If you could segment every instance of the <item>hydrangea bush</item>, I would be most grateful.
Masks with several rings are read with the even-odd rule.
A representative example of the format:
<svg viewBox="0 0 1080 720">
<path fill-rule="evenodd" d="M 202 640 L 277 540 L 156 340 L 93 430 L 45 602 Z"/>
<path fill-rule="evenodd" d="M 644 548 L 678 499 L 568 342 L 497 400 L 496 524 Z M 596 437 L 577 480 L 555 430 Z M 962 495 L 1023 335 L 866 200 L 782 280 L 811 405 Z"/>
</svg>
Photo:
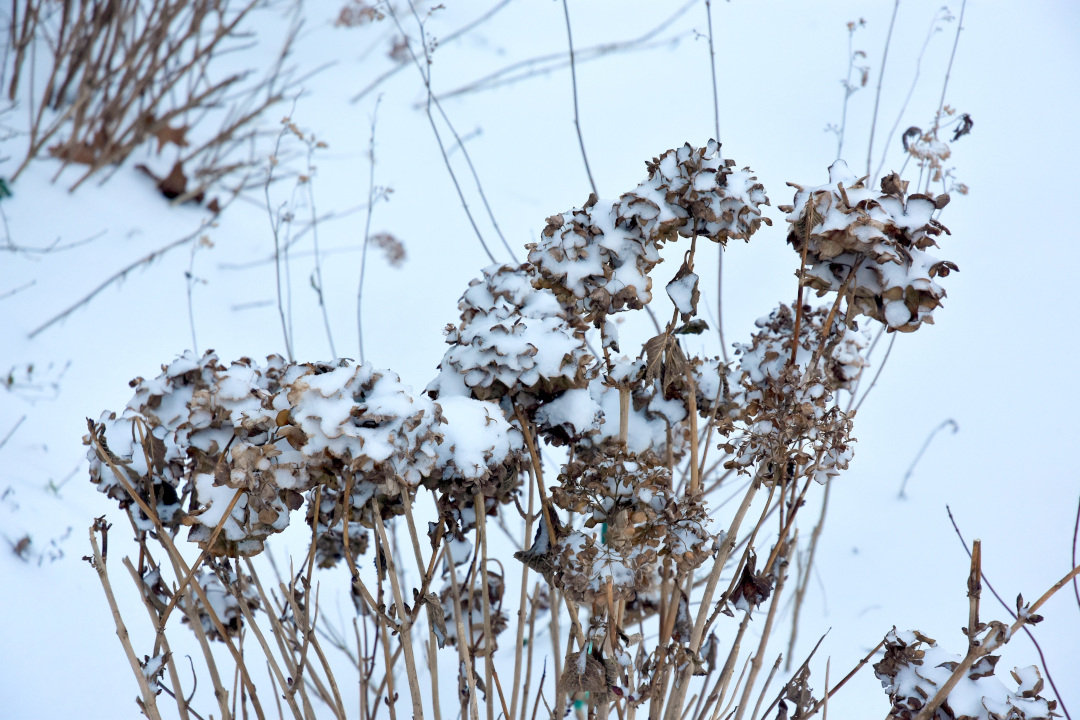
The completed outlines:
<svg viewBox="0 0 1080 720">
<path fill-rule="evenodd" d="M 93 482 L 128 513 L 144 549 L 157 540 L 172 558 L 181 527 L 201 553 L 191 568 L 180 561 L 174 584 L 163 581 L 161 564 L 143 561 L 136 575 L 162 634 L 173 605 L 203 640 L 231 643 L 253 619 L 264 615 L 281 652 L 263 646 L 295 713 L 315 695 L 340 716 L 341 705 L 315 633 L 313 570 L 347 564 L 360 622 L 377 633 L 384 648 L 356 661 L 390 683 L 398 660 L 387 643 L 400 643 L 414 718 L 423 717 L 439 688 L 439 664 L 445 656 L 460 678 L 455 693 L 461 715 L 477 718 L 479 704 L 524 718 L 540 616 L 553 641 L 555 691 L 544 698 L 557 718 L 577 703 L 592 717 L 633 717 L 638 708 L 652 718 L 711 717 L 738 694 L 741 718 L 760 671 L 760 649 L 747 674 L 730 685 L 749 618 L 763 611 L 766 641 L 798 541 L 795 520 L 807 494 L 846 470 L 854 454 L 852 401 L 868 365 L 872 332 L 911 332 L 932 321 L 946 294 L 941 282 L 957 266 L 927 254 L 948 231 L 937 219 L 949 196 L 915 193 L 894 173 L 872 189 L 838 160 L 824 185 L 797 185 L 792 205 L 783 207 L 798 269 L 800 301 L 771 310 L 731 360 L 692 354 L 683 338 L 702 329 L 695 259 L 699 241 L 749 240 L 765 224 L 766 191 L 747 168 L 740 170 L 711 142 L 669 150 L 646 164 L 647 179 L 613 202 L 591 196 L 582 207 L 549 218 L 525 265 L 492 265 L 464 291 L 435 379 L 418 394 L 391 371 L 353 362 L 292 363 L 278 356 L 223 364 L 214 354 L 182 355 L 152 380 L 137 378 L 126 409 L 101 415 L 86 438 Z M 1056 704 L 1041 697 L 1042 677 L 1031 668 L 1014 671 L 1016 692 L 996 680 L 989 656 L 968 667 L 921 634 L 891 631 L 876 669 L 896 718 L 1049 718 Z M 268 594 L 249 561 L 292 522 L 309 527 L 312 545 L 300 570 Z M 678 265 L 663 277 L 672 319 L 638 349 L 620 343 L 614 316 L 654 304 L 653 277 L 673 257 Z M 780 716 L 810 717 L 822 703 L 806 664 L 779 689 Z M 494 551 L 494 532 L 519 537 L 517 616 L 505 566 L 512 553 Z M 741 476 L 747 484 L 739 507 L 714 508 L 716 488 Z M 773 512 L 780 516 L 780 535 L 767 547 L 757 532 Z M 803 287 L 827 301 L 818 307 L 801 302 Z M 958 673 L 964 675 L 942 699 L 930 699 Z M 307 671 L 310 689 L 294 679 Z M 497 640 L 512 628 L 516 641 Z"/>
</svg>

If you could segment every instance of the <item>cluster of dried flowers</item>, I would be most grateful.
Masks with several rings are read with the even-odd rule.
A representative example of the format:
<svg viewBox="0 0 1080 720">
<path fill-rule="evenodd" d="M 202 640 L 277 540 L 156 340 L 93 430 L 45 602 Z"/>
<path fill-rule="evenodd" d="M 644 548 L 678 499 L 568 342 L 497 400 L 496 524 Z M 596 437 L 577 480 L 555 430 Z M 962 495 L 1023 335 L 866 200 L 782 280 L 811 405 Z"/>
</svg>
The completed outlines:
<svg viewBox="0 0 1080 720">
<path fill-rule="evenodd" d="M 727 448 L 734 456 L 728 466 L 743 469 L 754 466 L 764 470 L 762 477 L 771 482 L 785 482 L 809 476 L 823 484 L 846 468 L 852 456 L 851 437 L 852 416 L 833 401 L 838 390 L 851 391 L 867 362 L 863 354 L 869 343 L 867 336 L 855 327 L 830 321 L 830 307 L 804 307 L 796 330 L 796 315 L 788 305 L 782 305 L 770 315 L 757 321 L 758 331 L 747 345 L 736 345 L 736 352 L 740 355 L 742 415 L 747 430 L 741 440 L 727 444 Z"/>
<path fill-rule="evenodd" d="M 736 362 L 688 355 L 681 333 L 699 331 L 696 239 L 749 239 L 767 219 L 760 212 L 769 199 L 749 169 L 737 170 L 712 140 L 706 147 L 671 149 L 647 164 L 647 179 L 613 203 L 590 197 L 583 207 L 551 218 L 524 265 L 493 265 L 468 287 L 459 303 L 460 320 L 445 331 L 448 348 L 426 393 L 414 394 L 394 373 L 348 362 L 290 363 L 272 355 L 263 366 L 245 358 L 225 367 L 213 353 L 179 357 L 154 380 L 134 380 L 135 395 L 121 414 L 105 413 L 87 438 L 92 480 L 131 513 L 138 530 L 176 532 L 181 524 L 213 556 L 253 555 L 303 507 L 314 533 L 314 563 L 328 568 L 346 557 L 353 570 L 369 544 L 368 530 L 408 513 L 420 488 L 432 491 L 439 520 L 427 526 L 444 584 L 428 591 L 436 557 L 414 601 L 426 607 L 440 646 L 470 638 L 470 683 L 479 682 L 478 645 L 489 657 L 509 618 L 503 610 L 504 574 L 494 572 L 476 542 L 488 520 L 517 512 L 536 528 L 531 545 L 514 556 L 547 580 L 554 598 L 591 607 L 587 630 L 564 658 L 559 691 L 642 703 L 673 672 L 684 689 L 690 673 L 715 664 L 716 640 L 701 644 L 708 598 L 694 611 L 688 595 L 708 571 L 713 588 L 736 542 L 712 523 L 700 475 L 707 470 L 698 443 L 713 443 L 726 454 L 713 464 L 751 475 L 753 487 L 779 488 L 791 520 L 812 480 L 824 484 L 848 467 L 852 454 L 852 414 L 840 408 L 840 393 L 853 396 L 868 362 L 869 334 L 855 322 L 863 314 L 892 331 L 910 332 L 928 322 L 946 294 L 936 281 L 957 267 L 925 253 L 945 229 L 935 217 L 949 197 L 912 194 L 894 173 L 874 192 L 837 161 L 825 186 L 798 188 L 788 212 L 789 241 L 802 258 L 801 284 L 836 299 L 823 307 L 781 305 L 761 321 L 747 344 L 736 344 Z M 899 718 L 913 717 L 951 661 L 922 635 L 893 633 L 877 669 Z M 621 356 L 614 313 L 643 308 L 653 300 L 651 277 L 665 244 L 692 238 L 666 291 L 675 311 L 670 323 L 633 357 Z M 761 571 L 752 545 L 738 565 L 739 580 L 717 601 L 714 613 L 753 612 L 782 582 L 793 542 L 782 534 Z M 1018 693 L 998 693 L 990 660 L 972 670 L 983 704 L 956 717 L 1047 718 L 1054 705 L 1040 698 L 1038 672 L 1017 671 Z M 197 576 L 212 609 L 197 609 L 207 636 L 221 636 L 210 615 L 224 620 L 227 636 L 239 629 L 242 606 L 257 609 L 256 593 L 228 594 L 220 570 Z M 665 613 L 657 646 L 647 650 L 639 634 L 632 640 L 621 628 L 655 613 Z M 802 709 L 813 704 L 805 667 L 783 692 Z M 539 512 L 526 513 L 519 499 L 525 479 L 538 486 Z M 554 482 L 544 483 L 544 449 L 561 454 Z M 592 328 L 599 330 L 602 358 L 590 350 Z M 411 610 L 400 608 L 377 607 L 383 618 Z M 379 555 L 380 577 L 391 559 Z"/>
<path fill-rule="evenodd" d="M 613 203 L 602 203 L 593 194 L 582 208 L 549 217 L 540 242 L 529 245 L 529 260 L 538 269 L 541 286 L 551 288 L 563 303 L 580 311 L 585 320 L 599 325 L 605 316 L 623 309 L 641 309 L 652 300 L 650 271 L 660 262 L 659 252 L 665 243 L 684 237 L 705 237 L 724 244 L 730 238 L 748 239 L 768 219 L 761 216 L 760 206 L 769 204 L 763 187 L 747 168 L 735 171 L 733 161 L 722 159 L 717 142 L 711 141 L 702 149 L 688 145 L 667 151 L 647 164 L 648 179 Z"/>
<path fill-rule="evenodd" d="M 365 543 L 360 525 L 372 527 L 376 506 L 384 518 L 403 512 L 402 493 L 436 470 L 440 417 L 438 407 L 425 396 L 414 396 L 394 373 L 348 362 L 294 364 L 272 355 L 263 367 L 244 357 L 225 368 L 211 351 L 199 358 L 188 352 L 166 367 L 155 380 L 135 379 L 135 395 L 121 414 L 104 413 L 85 442 L 94 446 L 88 453 L 92 481 L 124 508 L 135 503 L 131 490 L 143 500 L 134 517 L 140 530 L 153 530 L 156 523 L 141 509 L 144 503 L 174 534 L 180 524 L 191 526 L 188 539 L 208 548 L 214 556 L 254 555 L 262 551 L 265 538 L 288 527 L 291 511 L 303 508 L 309 490 L 308 521 L 317 520 L 317 554 L 320 566 L 332 565 L 344 553 L 344 513 L 349 512 L 349 535 L 362 550 Z"/>
<path fill-rule="evenodd" d="M 1035 665 L 1013 669 L 1010 673 L 1018 688 L 1012 692 L 994 675 L 999 656 L 987 655 L 974 664 L 953 688 L 934 716 L 954 718 L 961 720 L 1053 720 L 1058 702 L 1040 696 L 1045 682 Z M 875 674 L 882 684 L 892 704 L 889 719 L 912 720 L 929 700 L 935 696 L 964 659 L 940 647 L 934 640 L 914 631 L 899 632 L 895 628 L 885 637 L 885 653 L 883 659 L 874 665 Z"/>
<path fill-rule="evenodd" d="M 853 175 L 844 161 L 838 160 L 829 169 L 829 183 L 816 187 L 797 186 L 794 204 L 780 208 L 788 213 L 789 230 L 788 241 L 804 258 L 803 282 L 822 295 L 833 290 L 847 295 L 853 311 L 876 319 L 892 330 L 911 332 L 924 323 L 933 323 L 932 315 L 946 294 L 936 280 L 958 269 L 954 263 L 929 256 L 926 249 L 937 245 L 936 238 L 948 230 L 934 217 L 949 201 L 949 195 L 907 194 L 908 183 L 894 173 L 882 179 L 880 192 L 874 191 Z"/>
</svg>

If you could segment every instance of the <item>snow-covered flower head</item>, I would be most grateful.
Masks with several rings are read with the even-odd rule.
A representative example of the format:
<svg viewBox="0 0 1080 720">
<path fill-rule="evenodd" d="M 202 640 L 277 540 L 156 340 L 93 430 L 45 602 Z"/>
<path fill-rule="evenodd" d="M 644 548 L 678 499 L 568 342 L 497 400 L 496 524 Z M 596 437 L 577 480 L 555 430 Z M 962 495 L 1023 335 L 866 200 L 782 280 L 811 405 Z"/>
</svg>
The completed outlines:
<svg viewBox="0 0 1080 720">
<path fill-rule="evenodd" d="M 823 483 L 847 467 L 852 456 L 851 417 L 830 402 L 838 389 L 850 390 L 867 363 L 863 353 L 868 344 L 865 334 L 834 320 L 826 336 L 824 325 L 828 321 L 829 309 L 804 307 L 800 319 L 797 343 L 795 339 L 795 313 L 787 305 L 782 305 L 770 315 L 757 321 L 758 330 L 748 344 L 736 345 L 745 400 L 741 419 L 746 423 L 746 432 L 737 445 L 726 446 L 737 455 L 727 466 L 741 469 L 757 464 L 759 478 L 774 483 L 782 473 L 788 479 L 806 476 Z"/>
<path fill-rule="evenodd" d="M 1017 687 L 1015 691 L 1010 690 L 994 674 L 999 657 L 988 655 L 978 660 L 956 684 L 933 717 L 969 718 L 973 720 L 1048 720 L 1057 717 L 1057 702 L 1040 696 L 1044 683 L 1037 666 L 1017 668 L 1010 672 Z M 898 720 L 913 720 L 930 698 L 934 697 L 960 664 L 964 657 L 947 651 L 930 638 L 916 631 L 898 631 L 894 628 L 885 636 L 885 656 L 872 666 L 891 702 L 890 718 Z"/>
<path fill-rule="evenodd" d="M 486 268 L 481 279 L 474 280 L 459 302 L 461 324 L 447 328 L 448 349 L 440 366 L 441 374 L 428 390 L 435 395 L 460 394 L 462 381 L 467 393 L 480 400 L 498 399 L 506 395 L 530 407 L 538 401 L 549 399 L 570 388 L 582 387 L 588 383 L 589 368 L 593 360 L 585 344 L 583 323 L 561 304 L 550 290 L 534 287 L 537 278 L 533 266 L 526 264 L 521 266 L 497 265 Z M 447 376 L 460 375 L 460 380 Z"/>
<path fill-rule="evenodd" d="M 954 263 L 936 259 L 924 251 L 937 244 L 935 238 L 949 231 L 933 217 L 949 200 L 948 194 L 935 197 L 921 194 L 907 195 L 907 184 L 894 174 L 881 179 L 881 193 L 871 190 L 849 170 L 845 162 L 839 159 L 829 168 L 830 182 L 818 187 L 795 186 L 797 190 L 793 205 L 782 207 L 791 226 L 787 241 L 800 253 L 806 252 L 806 268 L 801 281 L 822 295 L 831 291 L 850 293 L 854 310 L 879 320 L 891 330 L 909 332 L 933 320 L 932 313 L 941 303 L 946 293 L 936 280 L 958 269 Z"/>
<path fill-rule="evenodd" d="M 375 370 L 370 364 L 356 365 L 341 360 L 337 365 L 307 365 L 291 383 L 288 397 L 291 405 L 290 424 L 299 430 L 301 451 L 309 460 L 309 471 L 319 482 L 318 507 L 313 493 L 308 508 L 308 523 L 316 522 L 316 548 L 319 564 L 329 566 L 345 555 L 344 504 L 349 504 L 348 551 L 354 557 L 366 549 L 367 538 L 363 528 L 375 526 L 375 502 L 382 520 L 404 512 L 403 492 L 413 496 L 417 485 L 435 470 L 441 418 L 439 407 L 423 394 L 416 395 L 390 370 Z"/>
<path fill-rule="evenodd" d="M 614 202 L 601 202 L 593 194 L 583 207 L 548 218 L 541 240 L 529 246 L 529 261 L 537 267 L 541 285 L 551 288 L 563 303 L 577 308 L 589 322 L 600 324 L 604 316 L 625 309 L 640 309 L 652 300 L 650 271 L 660 260 L 659 251 L 663 244 L 682 237 L 701 236 L 723 243 L 732 238 L 748 239 L 766 219 L 761 216 L 759 206 L 769 203 L 762 186 L 748 169 L 734 170 L 734 163 L 721 157 L 718 143 L 712 140 L 702 149 L 688 145 L 667 151 L 647 164 L 648 178 L 637 187 Z"/>
<path fill-rule="evenodd" d="M 457 540 L 464 541 L 463 533 L 473 528 L 478 520 L 475 512 L 498 513 L 498 505 L 511 502 L 520 484 L 520 475 L 525 463 L 525 445 L 520 430 L 505 419 L 499 404 L 466 397 L 442 397 L 439 402 L 443 419 L 442 437 L 434 470 L 424 484 L 439 491 L 438 504 L 442 516 L 450 520 L 450 526 Z M 477 495 L 483 504 L 477 507 Z"/>
<path fill-rule="evenodd" d="M 398 512 L 401 489 L 412 488 L 435 467 L 439 418 L 437 406 L 425 396 L 414 397 L 395 374 L 341 361 L 334 364 L 294 364 L 272 355 L 264 367 L 244 357 L 225 368 L 210 351 L 200 359 L 189 352 L 173 362 L 154 380 L 135 379 L 135 395 L 121 416 L 106 412 L 85 442 L 102 446 L 129 486 L 148 504 L 153 499 L 159 520 L 174 531 L 180 523 L 191 526 L 188 539 L 210 549 L 212 555 L 252 555 L 261 552 L 265 538 L 288 527 L 291 512 L 304 504 L 303 493 L 321 485 L 319 509 L 309 508 L 309 516 L 318 513 L 323 534 L 342 522 L 329 518 L 348 484 L 357 522 L 370 518 L 366 505 L 376 496 L 384 500 L 382 511 L 387 516 Z M 135 503 L 124 484 L 107 468 L 104 455 L 95 447 L 89 452 L 91 479 L 125 508 Z M 140 510 L 132 514 L 140 529 L 153 529 L 156 524 Z M 335 556 L 322 537 L 323 559 Z M 350 529 L 359 547 L 363 547 L 361 532 Z"/>
</svg>

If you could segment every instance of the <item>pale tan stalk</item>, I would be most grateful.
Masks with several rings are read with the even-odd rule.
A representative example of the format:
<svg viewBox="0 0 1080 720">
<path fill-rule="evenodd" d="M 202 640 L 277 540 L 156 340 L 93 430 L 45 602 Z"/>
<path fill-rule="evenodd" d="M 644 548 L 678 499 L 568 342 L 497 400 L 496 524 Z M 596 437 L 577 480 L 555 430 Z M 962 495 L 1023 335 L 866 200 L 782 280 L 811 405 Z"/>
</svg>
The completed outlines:
<svg viewBox="0 0 1080 720">
<path fill-rule="evenodd" d="M 734 702 L 736 693 L 738 688 L 742 682 L 749 665 L 749 658 L 747 658 L 739 677 L 735 685 L 735 690 L 732 694 L 732 696 L 727 705 L 723 707 L 722 712 L 720 705 L 727 691 L 730 681 L 730 674 L 725 681 L 721 689 L 721 693 L 719 698 L 716 702 L 716 707 L 712 716 L 712 720 L 716 720 L 722 714 L 726 718 L 730 718 L 729 710 Z"/>
<path fill-rule="evenodd" d="M 464 669 L 470 697 L 470 716 L 472 720 L 478 720 L 478 711 L 476 693 L 476 686 L 469 649 L 469 644 L 472 636 L 467 635 L 462 615 L 462 610 L 460 590 L 457 578 L 457 571 L 452 557 L 448 557 L 448 562 L 454 611 L 454 616 L 457 634 L 457 644 L 459 652 L 460 662 Z"/>
<path fill-rule="evenodd" d="M 245 602 L 241 600 L 238 604 L 248 626 L 255 635 L 282 689 L 288 691 L 289 685 L 270 649 L 268 644 L 252 613 Z M 295 697 L 286 691 L 283 695 L 295 718 L 299 720 L 310 715 L 310 708 L 308 714 L 302 713 L 296 702 Z M 306 694 L 301 693 L 302 697 Z"/>
<path fill-rule="evenodd" d="M 482 606 L 484 629 L 484 646 L 486 694 L 487 720 L 494 720 L 495 700 L 492 690 L 493 660 L 492 656 L 495 648 L 495 639 L 492 631 L 489 587 L 487 567 L 488 562 L 487 543 L 486 510 L 484 498 L 481 493 L 474 493 L 474 510 L 476 517 L 476 523 L 481 549 L 481 566 L 480 570 L 482 597 Z"/>
<path fill-rule="evenodd" d="M 806 562 L 797 581 L 787 659 L 785 663 L 785 672 L 790 671 L 795 644 L 798 634 L 799 620 L 804 599 L 808 586 L 818 544 L 823 529 L 832 483 L 828 482 L 825 487 L 819 519 L 812 532 Z"/>
<path fill-rule="evenodd" d="M 688 410 L 690 427 L 690 461 L 689 465 L 691 476 L 689 495 L 694 496 L 698 495 L 700 490 L 700 476 L 698 438 L 698 411 L 696 399 L 696 384 L 694 380 L 692 371 L 688 365 L 685 375 L 689 387 L 685 394 L 689 406 Z"/>
<path fill-rule="evenodd" d="M 156 693 L 150 689 L 148 680 L 130 642 L 129 634 L 122 618 L 111 587 L 104 559 L 101 553 L 95 533 L 97 522 L 89 529 L 89 535 L 93 556 L 93 566 L 101 583 L 111 610 L 116 629 L 116 633 L 123 647 L 133 672 L 139 684 L 142 696 L 140 707 L 150 720 L 160 720 L 160 716 L 156 702 Z"/>
<path fill-rule="evenodd" d="M 507 707 L 505 698 L 497 672 L 493 672 L 493 678 L 496 690 L 497 690 L 502 709 L 502 717 L 507 719 L 510 715 L 509 711 Z"/>
<path fill-rule="evenodd" d="M 424 720 L 423 707 L 415 661 L 411 631 L 412 621 L 406 609 L 395 562 L 390 547 L 377 498 L 372 497 L 375 528 L 382 542 L 394 597 L 398 610 L 398 615 L 401 620 L 398 625 L 412 700 L 414 716 L 414 720 Z"/>
<path fill-rule="evenodd" d="M 557 537 L 551 517 L 551 511 L 544 486 L 540 459 L 535 444 L 530 424 L 521 409 L 515 405 L 515 412 L 524 436 L 537 479 L 537 487 L 539 491 L 542 509 L 550 538 L 553 544 Z M 573 634 L 583 651 L 586 645 L 585 635 L 579 622 L 577 604 L 568 596 L 563 594 L 563 599 L 567 607 L 572 625 Z M 553 607 L 553 614 L 557 612 Z"/>
<path fill-rule="evenodd" d="M 562 664 L 564 657 L 562 653 L 562 649 L 560 637 L 559 609 L 560 605 L 560 593 L 557 588 L 549 586 L 551 603 L 549 610 L 550 617 L 549 626 L 549 633 L 552 645 L 552 655 L 555 673 L 556 684 L 562 676 Z M 542 687 L 537 690 L 542 693 Z"/>
<path fill-rule="evenodd" d="M 520 719 L 524 720 L 526 714 L 531 676 L 533 654 L 536 607 L 538 601 L 540 585 L 537 581 L 535 584 L 529 612 L 529 619 L 528 650 L 525 671 L 524 683 L 521 695 L 521 712 Z M 517 698 L 517 682 L 515 682 L 514 698 Z"/>
<path fill-rule="evenodd" d="M 296 600 L 294 589 L 282 583 L 279 587 L 284 596 L 288 600 L 293 612 L 293 617 L 303 621 L 301 631 L 305 637 L 305 647 L 308 642 L 314 649 L 326 676 L 332 696 L 333 703 L 327 702 L 334 709 L 337 716 L 340 720 L 345 720 L 346 716 L 341 696 L 334 675 L 313 628 L 317 622 L 318 594 L 317 590 L 313 606 L 316 614 L 314 618 L 310 619 L 308 613 L 308 607 L 301 608 Z M 318 685 L 316 686 L 324 700 L 328 700 L 325 689 Z M 299 674 L 302 669 L 298 667 L 297 674 L 294 678 L 294 685 L 299 685 Z M 309 676 L 317 682 L 318 677 L 309 671 Z M 309 607 L 311 607 L 309 586 Z"/>
<path fill-rule="evenodd" d="M 394 667 L 394 660 L 391 655 L 390 648 L 389 625 L 384 622 L 377 622 L 377 628 L 381 635 L 383 650 L 385 667 L 383 680 L 387 688 L 386 705 L 389 710 L 390 720 L 396 720 L 396 697 L 393 665 Z M 376 693 L 377 699 L 380 693 Z"/>
<path fill-rule="evenodd" d="M 734 668 L 741 650 L 741 643 L 751 616 L 750 612 L 746 612 L 741 622 L 725 663 L 724 669 L 721 676 L 721 690 L 718 698 L 716 702 L 717 706 L 723 703 Z M 749 663 L 749 657 L 746 662 Z"/>
<path fill-rule="evenodd" d="M 757 720 L 762 703 L 767 693 L 769 687 L 783 659 L 783 655 L 779 654 L 768 675 L 760 693 L 752 715 L 750 720 Z"/>
<path fill-rule="evenodd" d="M 174 697 L 181 720 L 188 720 L 189 716 L 187 703 L 184 697 L 175 661 L 173 657 L 167 640 L 159 625 L 160 616 L 158 612 L 149 601 L 145 587 L 145 583 L 128 557 L 124 557 L 122 561 L 140 592 L 140 596 L 147 610 L 156 633 L 162 638 L 162 649 L 167 656 L 167 664 L 173 689 Z"/>
<path fill-rule="evenodd" d="M 521 571 L 520 595 L 516 639 L 514 674 L 510 707 L 510 712 L 507 716 L 507 720 L 515 720 L 518 704 L 519 691 L 521 678 L 523 646 L 526 612 L 526 604 L 528 596 L 527 585 L 530 568 L 522 562 Z M 531 463 L 528 467 L 529 484 L 528 499 L 528 509 L 525 520 L 524 540 L 522 546 L 527 548 L 532 540 L 533 534 L 534 500 L 534 487 L 536 479 Z M 531 667 L 531 631 L 530 629 L 529 662 Z M 528 677 L 526 672 L 525 694 L 527 697 Z M 522 710 L 522 719 L 524 715 L 524 704 Z"/>
<path fill-rule="evenodd" d="M 748 709 L 751 695 L 759 672 L 762 666 L 762 660 L 770 638 L 772 627 L 787 574 L 782 566 L 778 572 L 777 582 L 771 598 L 769 608 L 757 651 L 752 658 L 748 677 L 744 687 L 738 710 L 735 716 L 735 720 L 741 720 Z M 785 543 L 787 547 L 784 552 L 785 559 L 789 561 L 797 542 L 797 531 L 791 543 Z M 746 612 L 749 616 L 750 609 Z M 779 542 L 784 543 L 783 538 Z"/>
<path fill-rule="evenodd" d="M 433 720 L 441 720 L 438 662 L 437 650 L 438 642 L 434 631 L 433 612 L 431 606 L 424 603 L 427 609 L 429 650 L 428 657 L 429 672 L 431 685 L 431 699 Z M 425 567 L 422 557 L 421 546 L 414 521 L 411 499 L 407 491 L 401 493 L 405 512 L 405 516 L 417 564 L 417 572 L 423 571 Z M 431 560 L 427 568 L 419 595 L 422 599 L 427 594 L 427 586 L 433 574 L 439 543 L 442 537 L 440 532 L 436 539 L 436 546 L 433 550 Z M 414 622 L 420 606 L 416 606 L 412 617 Z"/>
<path fill-rule="evenodd" d="M 298 677 L 297 668 L 287 643 L 290 638 L 290 633 L 283 625 L 278 615 L 284 615 L 285 606 L 266 593 L 260 581 L 250 558 L 244 558 L 251 579 L 264 604 L 265 613 L 268 620 L 283 663 L 289 677 Z M 313 713 L 305 687 L 300 687 L 298 692 L 304 705 L 305 716 Z M 267 657 L 268 668 L 276 670 L 279 677 L 283 675 L 274 657 L 269 653 L 268 648 L 264 647 L 264 653 Z M 320 689 L 320 693 L 324 700 L 328 697 L 328 693 Z M 281 691 L 285 694 L 290 688 L 286 683 Z M 277 698 L 279 706 L 281 698 Z"/>
<path fill-rule="evenodd" d="M 827 720 L 827 711 L 829 695 L 829 678 L 831 658 L 829 658 L 826 665 L 824 689 L 825 694 L 822 701 L 823 703 L 823 720 Z"/>
<path fill-rule="evenodd" d="M 755 479 L 745 494 L 743 500 L 732 521 L 716 558 L 703 595 L 691 637 L 690 646 L 690 652 L 695 655 L 700 649 L 703 632 L 714 592 L 722 570 L 736 544 L 738 531 L 761 483 Z"/>
<path fill-rule="evenodd" d="M 625 449 L 627 445 L 628 433 L 629 410 L 631 395 L 630 387 L 625 385 L 619 385 L 620 414 L 619 425 L 619 443 Z"/>
</svg>

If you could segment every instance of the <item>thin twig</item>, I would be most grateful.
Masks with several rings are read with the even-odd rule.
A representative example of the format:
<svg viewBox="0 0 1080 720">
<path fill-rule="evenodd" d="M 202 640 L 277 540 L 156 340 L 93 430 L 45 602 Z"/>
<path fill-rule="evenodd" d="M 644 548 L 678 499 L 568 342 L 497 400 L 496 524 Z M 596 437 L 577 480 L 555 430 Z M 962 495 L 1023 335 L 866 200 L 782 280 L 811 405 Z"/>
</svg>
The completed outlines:
<svg viewBox="0 0 1080 720">
<path fill-rule="evenodd" d="M 363 242 L 362 248 L 357 295 L 357 321 L 359 360 L 362 365 L 365 361 L 363 342 L 362 307 L 367 252 L 369 245 L 372 213 L 375 202 L 375 189 L 374 178 L 376 162 L 375 149 L 375 138 L 377 114 L 382 95 L 377 98 L 371 117 L 371 131 L 369 145 L 369 190 Z"/>
<path fill-rule="evenodd" d="M 11 428 L 0 441 L 0 448 L 3 448 L 25 420 L 27 416 L 24 414 Z"/>
<path fill-rule="evenodd" d="M 959 431 L 958 425 L 953 419 L 949 418 L 944 421 L 931 432 L 927 437 L 912 463 L 909 467 L 904 476 L 898 496 L 901 500 L 906 498 L 905 491 L 906 485 L 913 473 L 914 469 L 937 433 L 946 428 L 951 426 L 954 435 Z"/>
<path fill-rule="evenodd" d="M 892 127 L 886 138 L 878 165 L 870 179 L 869 186 L 874 188 L 876 180 L 880 176 L 888 155 L 893 136 L 898 128 L 919 80 L 921 73 L 921 64 L 929 43 L 937 29 L 937 24 L 943 13 L 947 13 L 947 8 L 942 8 L 935 13 L 916 61 L 915 72 L 910 86 Z"/>
<path fill-rule="evenodd" d="M 967 0 L 962 0 L 961 9 L 957 25 L 957 29 L 945 76 L 938 110 L 935 116 L 935 121 L 932 133 L 936 140 L 944 105 L 947 89 L 949 82 L 958 44 L 963 27 L 963 21 Z"/>
<path fill-rule="evenodd" d="M 575 60 L 572 35 L 567 0 L 562 0 L 568 40 L 573 95 L 574 115 L 574 122 L 582 157 L 593 195 L 600 197 L 597 189 L 588 160 L 581 130 L 579 110 Z"/>
<path fill-rule="evenodd" d="M 889 49 L 899 7 L 900 0 L 895 0 L 894 6 L 886 39 L 876 90 L 874 107 L 870 124 L 870 133 L 867 154 L 867 166 L 866 175 L 869 176 L 871 171 L 871 161 L 882 87 Z"/>
<path fill-rule="evenodd" d="M 29 333 L 28 338 L 32 339 L 48 328 L 66 318 L 79 308 L 88 303 L 108 287 L 124 279 L 130 272 L 139 267 L 150 263 L 176 248 L 193 241 L 200 236 L 210 221 L 203 221 L 197 230 L 186 236 L 179 238 L 127 265 L 110 276 L 93 290 L 63 311 L 37 327 Z"/>
<path fill-rule="evenodd" d="M 440 150 L 445 165 L 470 224 L 484 251 L 492 263 L 497 262 L 478 227 L 466 200 L 462 189 L 451 164 L 445 146 L 431 110 L 435 100 L 430 77 L 431 61 L 424 26 L 410 0 L 410 8 L 419 25 L 424 56 L 424 64 L 421 64 L 420 59 L 413 50 L 411 44 L 405 43 L 413 62 L 421 76 L 426 92 L 425 112 Z M 403 36 L 408 37 L 392 5 L 388 4 L 386 8 L 396 26 Z"/>
<path fill-rule="evenodd" d="M 870 393 L 874 388 L 890 356 L 897 337 L 897 333 L 893 333 L 887 348 L 886 353 L 873 378 L 870 385 L 866 390 L 863 395 L 854 406 L 854 411 L 857 412 Z"/>
</svg>

